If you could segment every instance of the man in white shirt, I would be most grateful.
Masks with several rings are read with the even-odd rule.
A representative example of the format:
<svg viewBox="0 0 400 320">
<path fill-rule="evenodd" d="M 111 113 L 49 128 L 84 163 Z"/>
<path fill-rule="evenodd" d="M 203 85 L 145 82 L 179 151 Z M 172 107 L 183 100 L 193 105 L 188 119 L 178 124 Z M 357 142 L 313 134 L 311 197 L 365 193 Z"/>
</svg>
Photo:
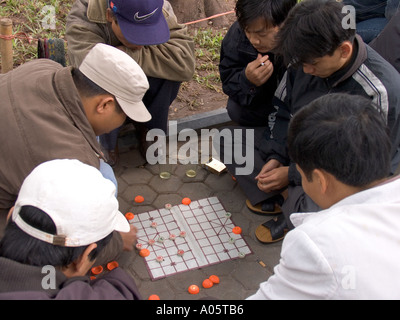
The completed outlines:
<svg viewBox="0 0 400 320">
<path fill-rule="evenodd" d="M 275 269 L 272 277 L 260 285 L 260 289 L 248 299 L 400 299 L 400 275 L 398 271 L 400 263 L 400 177 L 389 177 L 392 148 L 384 118 L 369 99 L 343 94 L 331 94 L 318 99 L 297 113 L 291 121 L 288 139 L 289 153 L 301 174 L 303 189 L 322 210 L 318 212 L 294 214 L 290 217 L 296 228 L 288 233 L 283 244 L 280 263 Z"/>
</svg>

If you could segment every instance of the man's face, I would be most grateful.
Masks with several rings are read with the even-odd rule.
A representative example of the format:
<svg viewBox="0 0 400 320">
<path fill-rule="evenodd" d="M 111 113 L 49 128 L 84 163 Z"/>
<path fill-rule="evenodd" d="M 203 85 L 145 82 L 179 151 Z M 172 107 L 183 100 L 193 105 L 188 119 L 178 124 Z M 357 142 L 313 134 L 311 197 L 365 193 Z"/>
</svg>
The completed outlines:
<svg viewBox="0 0 400 320">
<path fill-rule="evenodd" d="M 126 47 L 132 50 L 133 51 L 139 50 L 143 48 L 143 46 L 138 45 L 130 43 L 124 36 L 122 32 L 120 27 L 117 22 L 109 11 L 107 11 L 107 21 L 111 23 L 111 27 L 113 32 L 119 41 Z M 110 10 L 112 9 L 108 9 L 106 10 Z"/>
<path fill-rule="evenodd" d="M 322 56 L 324 57 L 314 59 L 311 63 L 303 63 L 303 69 L 304 73 L 321 78 L 327 78 L 342 68 L 347 64 L 351 57 L 351 52 L 347 51 L 350 49 L 349 44 L 345 44 L 340 47 L 336 50 L 334 52 L 330 57 L 330 55 Z"/>
<path fill-rule="evenodd" d="M 96 135 L 98 136 L 100 135 L 109 133 L 115 129 L 121 127 L 124 123 L 126 119 L 126 114 L 117 110 L 117 108 L 115 100 L 113 98 L 113 102 L 108 102 L 105 112 L 99 113 L 97 115 L 91 123 Z"/>
<path fill-rule="evenodd" d="M 102 124 L 101 130 L 102 129 L 104 133 L 109 133 L 115 129 L 121 127 L 124 123 L 126 119 L 126 113 L 117 111 L 116 106 L 113 111 L 109 113 L 107 118 Z"/>
<path fill-rule="evenodd" d="M 252 22 L 246 27 L 245 32 L 246 36 L 253 46 L 259 53 L 264 54 L 270 51 L 275 48 L 275 38 L 279 30 L 279 27 L 269 27 L 266 21 L 262 18 L 258 18 Z"/>
</svg>

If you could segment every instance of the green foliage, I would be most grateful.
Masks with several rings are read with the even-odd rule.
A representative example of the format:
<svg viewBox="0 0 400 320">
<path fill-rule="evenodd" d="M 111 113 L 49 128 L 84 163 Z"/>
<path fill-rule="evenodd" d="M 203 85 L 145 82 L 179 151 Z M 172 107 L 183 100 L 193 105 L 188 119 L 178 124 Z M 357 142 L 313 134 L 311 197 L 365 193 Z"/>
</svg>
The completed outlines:
<svg viewBox="0 0 400 320">
<path fill-rule="evenodd" d="M 64 38 L 65 34 L 65 26 L 67 14 L 72 6 L 74 0 L 49 0 L 45 1 L 39 0 L 27 0 L 23 1 L 17 0 L 0 0 L 0 18 L 11 18 L 13 21 L 13 33 L 23 33 L 13 40 L 14 67 L 33 59 L 37 58 L 37 39 L 42 38 Z M 55 27 L 51 26 L 51 17 L 54 12 L 54 17 Z M 27 37 L 31 37 L 30 41 Z"/>
</svg>

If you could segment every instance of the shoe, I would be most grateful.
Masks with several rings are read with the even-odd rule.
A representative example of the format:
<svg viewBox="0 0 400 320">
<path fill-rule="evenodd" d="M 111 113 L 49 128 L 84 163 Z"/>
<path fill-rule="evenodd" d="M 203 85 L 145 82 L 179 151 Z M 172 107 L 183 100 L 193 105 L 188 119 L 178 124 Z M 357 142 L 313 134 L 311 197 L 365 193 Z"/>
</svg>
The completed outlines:
<svg viewBox="0 0 400 320">
<path fill-rule="evenodd" d="M 282 195 L 277 195 L 258 204 L 253 206 L 249 200 L 247 198 L 246 203 L 247 207 L 253 212 L 259 215 L 276 215 L 282 213 L 281 207 L 284 201 L 284 199 Z"/>
<path fill-rule="evenodd" d="M 255 231 L 255 235 L 258 240 L 262 243 L 267 244 L 275 243 L 283 240 L 289 230 L 287 224 L 286 220 L 283 214 L 276 219 L 272 219 L 268 221 L 263 224 L 259 225 Z"/>
</svg>

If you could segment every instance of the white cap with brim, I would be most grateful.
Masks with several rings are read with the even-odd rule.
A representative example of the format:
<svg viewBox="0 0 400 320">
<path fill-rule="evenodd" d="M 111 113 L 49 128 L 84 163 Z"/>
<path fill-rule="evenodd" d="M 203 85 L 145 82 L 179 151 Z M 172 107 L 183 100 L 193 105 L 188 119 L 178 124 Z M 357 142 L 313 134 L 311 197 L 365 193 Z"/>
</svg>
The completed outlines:
<svg viewBox="0 0 400 320">
<path fill-rule="evenodd" d="M 103 177 L 100 171 L 94 167 L 84 164 L 77 160 L 64 159 L 45 162 L 38 166 L 27 176 L 22 185 L 12 215 L 12 219 L 20 229 L 34 238 L 56 245 L 70 247 L 86 246 L 104 238 L 114 231 L 129 232 L 130 226 L 126 218 L 118 209 L 119 205 L 115 195 L 116 187 L 111 181 Z M 53 220 L 57 231 L 55 236 L 30 225 L 20 215 L 21 207 L 29 205 L 42 210 Z"/>
<path fill-rule="evenodd" d="M 118 102 L 126 115 L 133 120 L 139 122 L 147 122 L 151 120 L 151 116 L 142 100 L 149 87 L 149 83 L 145 74 L 139 65 L 127 54 L 121 50 L 105 44 L 99 43 L 92 48 L 83 61 L 78 69 L 88 78 L 103 89 L 115 96 Z"/>
</svg>

